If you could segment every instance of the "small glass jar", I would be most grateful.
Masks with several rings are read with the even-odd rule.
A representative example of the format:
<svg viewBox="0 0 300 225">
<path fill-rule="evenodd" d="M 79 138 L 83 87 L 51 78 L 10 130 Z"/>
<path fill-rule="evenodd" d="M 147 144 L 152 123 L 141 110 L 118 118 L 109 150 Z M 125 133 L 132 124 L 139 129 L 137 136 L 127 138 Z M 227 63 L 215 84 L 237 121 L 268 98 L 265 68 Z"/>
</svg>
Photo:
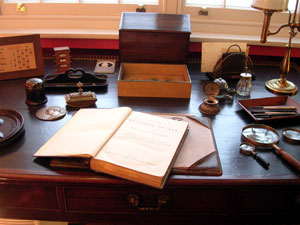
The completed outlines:
<svg viewBox="0 0 300 225">
<path fill-rule="evenodd" d="M 236 89 L 236 93 L 241 96 L 250 96 L 250 95 L 252 91 L 252 74 L 248 73 L 241 73 L 240 75 L 240 79 L 237 84 Z"/>
</svg>

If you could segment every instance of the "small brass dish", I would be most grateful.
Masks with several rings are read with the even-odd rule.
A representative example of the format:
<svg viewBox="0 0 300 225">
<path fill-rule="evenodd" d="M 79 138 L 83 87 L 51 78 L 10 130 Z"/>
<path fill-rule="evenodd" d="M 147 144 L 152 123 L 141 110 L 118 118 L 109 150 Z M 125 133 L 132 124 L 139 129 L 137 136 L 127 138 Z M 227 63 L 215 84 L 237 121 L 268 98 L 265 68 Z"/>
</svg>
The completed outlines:
<svg viewBox="0 0 300 225">
<path fill-rule="evenodd" d="M 295 128 L 285 128 L 282 133 L 283 133 L 284 140 L 290 143 L 296 144 L 300 144 L 300 130 Z"/>
<path fill-rule="evenodd" d="M 66 110 L 63 108 L 59 106 L 49 106 L 51 107 L 46 107 L 39 109 L 36 113 L 36 117 L 41 120 L 48 121 L 53 121 L 58 120 L 62 118 L 66 115 Z"/>
</svg>

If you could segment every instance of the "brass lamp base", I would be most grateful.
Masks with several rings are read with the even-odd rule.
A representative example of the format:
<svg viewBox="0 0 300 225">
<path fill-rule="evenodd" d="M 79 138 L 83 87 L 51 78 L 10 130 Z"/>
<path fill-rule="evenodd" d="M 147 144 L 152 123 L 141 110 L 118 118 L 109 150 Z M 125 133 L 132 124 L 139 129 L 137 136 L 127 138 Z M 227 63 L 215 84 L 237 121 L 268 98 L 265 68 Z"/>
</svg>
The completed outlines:
<svg viewBox="0 0 300 225">
<path fill-rule="evenodd" d="M 273 93 L 277 94 L 294 95 L 297 93 L 298 89 L 298 88 L 296 85 L 289 81 L 285 80 L 285 82 L 281 82 L 281 79 L 274 79 L 267 81 L 265 84 L 266 88 Z"/>
</svg>

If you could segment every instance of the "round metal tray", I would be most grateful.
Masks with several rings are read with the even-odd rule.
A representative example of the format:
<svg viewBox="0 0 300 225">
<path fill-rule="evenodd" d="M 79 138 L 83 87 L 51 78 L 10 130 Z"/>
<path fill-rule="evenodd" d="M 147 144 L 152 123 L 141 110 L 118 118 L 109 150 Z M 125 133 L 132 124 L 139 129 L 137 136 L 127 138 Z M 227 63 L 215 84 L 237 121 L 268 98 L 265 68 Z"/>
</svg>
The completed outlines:
<svg viewBox="0 0 300 225">
<path fill-rule="evenodd" d="M 0 140 L 0 147 L 2 147 L 10 143 L 22 133 L 23 133 L 24 129 L 24 119 L 22 115 L 18 112 L 14 110 L 5 108 L 0 108 L 0 117 L 3 121 L 3 122 L 0 127 L 0 132 L 1 132 L 3 136 Z"/>
</svg>

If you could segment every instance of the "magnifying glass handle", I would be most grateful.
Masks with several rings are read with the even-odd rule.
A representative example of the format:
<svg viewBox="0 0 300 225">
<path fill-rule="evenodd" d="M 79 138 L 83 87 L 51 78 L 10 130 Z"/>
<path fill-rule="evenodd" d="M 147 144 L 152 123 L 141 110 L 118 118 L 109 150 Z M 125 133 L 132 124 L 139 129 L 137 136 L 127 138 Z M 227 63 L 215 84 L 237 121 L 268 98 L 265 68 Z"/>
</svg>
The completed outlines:
<svg viewBox="0 0 300 225">
<path fill-rule="evenodd" d="M 256 154 L 253 156 L 256 160 L 256 161 L 260 163 L 264 168 L 269 169 L 269 167 L 270 163 L 267 162 L 262 158 Z"/>
<path fill-rule="evenodd" d="M 291 155 L 283 150 L 283 149 L 274 144 L 273 147 L 276 149 L 277 153 L 295 168 L 300 172 L 300 162 Z"/>
</svg>

